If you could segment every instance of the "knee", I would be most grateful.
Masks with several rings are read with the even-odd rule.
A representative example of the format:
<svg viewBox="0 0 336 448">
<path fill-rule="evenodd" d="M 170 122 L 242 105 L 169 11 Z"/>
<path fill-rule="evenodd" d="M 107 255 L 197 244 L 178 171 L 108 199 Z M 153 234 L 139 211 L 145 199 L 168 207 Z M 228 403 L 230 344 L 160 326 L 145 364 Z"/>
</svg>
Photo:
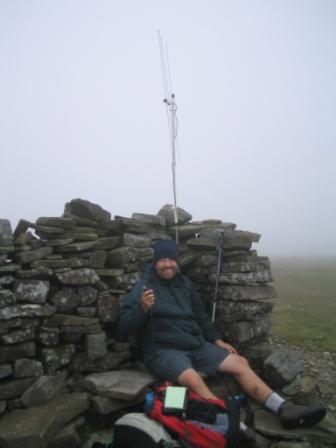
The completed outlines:
<svg viewBox="0 0 336 448">
<path fill-rule="evenodd" d="M 244 357 L 238 354 L 235 360 L 235 370 L 234 374 L 239 375 L 248 369 L 250 369 L 250 366 L 248 360 Z"/>
<path fill-rule="evenodd" d="M 192 390 L 197 390 L 200 386 L 204 384 L 204 382 L 202 378 L 196 371 L 192 369 L 189 369 L 185 371 L 177 378 L 177 383 L 183 386 L 187 387 Z"/>
</svg>

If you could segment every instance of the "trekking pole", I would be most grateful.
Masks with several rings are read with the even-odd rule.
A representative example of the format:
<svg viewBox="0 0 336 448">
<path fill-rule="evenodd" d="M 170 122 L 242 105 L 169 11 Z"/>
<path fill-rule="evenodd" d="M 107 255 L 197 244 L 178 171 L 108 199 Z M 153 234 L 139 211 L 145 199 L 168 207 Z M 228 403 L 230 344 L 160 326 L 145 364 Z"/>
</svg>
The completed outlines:
<svg viewBox="0 0 336 448">
<path fill-rule="evenodd" d="M 217 260 L 217 269 L 215 286 L 214 299 L 213 298 L 212 315 L 211 320 L 214 324 L 215 319 L 216 309 L 218 297 L 219 277 L 221 270 L 222 258 L 224 239 L 224 232 L 220 232 L 217 248 L 218 259 Z"/>
</svg>

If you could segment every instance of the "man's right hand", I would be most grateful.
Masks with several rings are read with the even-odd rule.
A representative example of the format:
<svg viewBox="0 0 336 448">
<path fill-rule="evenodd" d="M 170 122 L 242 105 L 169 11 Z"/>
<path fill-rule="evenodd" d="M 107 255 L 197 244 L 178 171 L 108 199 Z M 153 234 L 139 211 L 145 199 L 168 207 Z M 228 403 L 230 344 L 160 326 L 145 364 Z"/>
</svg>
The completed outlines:
<svg viewBox="0 0 336 448">
<path fill-rule="evenodd" d="M 154 291 L 145 287 L 144 287 L 141 295 L 140 306 L 143 312 L 146 313 L 154 306 L 155 302 L 155 300 Z"/>
</svg>

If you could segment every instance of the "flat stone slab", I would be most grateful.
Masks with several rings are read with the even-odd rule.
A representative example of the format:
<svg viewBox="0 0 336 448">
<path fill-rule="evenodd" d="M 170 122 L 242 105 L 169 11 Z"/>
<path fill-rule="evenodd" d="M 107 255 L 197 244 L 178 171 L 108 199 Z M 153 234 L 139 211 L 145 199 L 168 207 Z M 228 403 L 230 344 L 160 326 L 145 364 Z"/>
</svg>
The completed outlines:
<svg viewBox="0 0 336 448">
<path fill-rule="evenodd" d="M 76 224 L 75 220 L 69 217 L 41 217 L 37 219 L 36 224 L 42 226 L 46 226 L 59 227 L 69 229 L 73 228 Z"/>
<path fill-rule="evenodd" d="M 100 222 L 103 221 L 107 221 L 111 220 L 111 213 L 105 210 L 99 205 L 83 199 L 78 198 L 72 200 L 68 203 L 65 204 L 65 212 L 75 215 L 81 218 L 87 219 Z"/>
<path fill-rule="evenodd" d="M 174 205 L 170 204 L 166 204 L 161 208 L 157 214 L 158 216 L 163 217 L 167 226 L 171 226 L 175 224 L 175 209 Z M 180 225 L 186 223 L 192 219 L 192 215 L 180 207 L 177 207 L 176 210 L 178 222 Z"/>
<path fill-rule="evenodd" d="M 80 268 L 78 269 L 74 269 L 70 271 L 56 274 L 56 276 L 63 284 L 68 285 L 85 285 L 94 284 L 100 281 L 99 277 L 93 269 L 87 268 Z"/>
<path fill-rule="evenodd" d="M 17 253 L 16 255 L 16 259 L 18 263 L 23 264 L 29 263 L 38 260 L 45 258 L 50 255 L 53 251 L 54 250 L 50 247 L 43 247 L 32 251 Z"/>
<path fill-rule="evenodd" d="M 8 246 L 12 244 L 13 240 L 13 236 L 10 221 L 6 219 L 0 219 L 0 246 Z"/>
<path fill-rule="evenodd" d="M 0 418 L 0 446 L 4 446 L 8 448 L 46 448 L 54 435 L 76 417 L 87 410 L 89 406 L 89 401 L 87 393 L 75 393 L 66 395 L 42 405 L 23 410 L 17 410 Z"/>
<path fill-rule="evenodd" d="M 0 320 L 7 320 L 15 318 L 28 317 L 44 317 L 49 316 L 56 312 L 56 307 L 52 306 L 48 304 L 43 305 L 35 304 L 25 304 L 21 305 L 17 305 L 8 307 L 0 308 Z"/>
<path fill-rule="evenodd" d="M 88 375 L 85 379 L 85 383 L 87 390 L 97 395 L 109 398 L 113 398 L 118 400 L 131 401 L 144 391 L 144 389 L 154 382 L 155 378 L 148 373 L 139 371 L 123 370 L 118 371 L 114 371 Z"/>
<path fill-rule="evenodd" d="M 16 282 L 14 286 L 14 291 L 18 302 L 28 302 L 34 304 L 45 304 L 46 300 L 49 290 L 49 281 L 35 280 L 21 280 Z"/>
<path fill-rule="evenodd" d="M 275 437 L 282 439 L 297 440 L 303 440 L 307 441 L 332 444 L 336 444 L 336 418 L 328 415 L 318 424 L 310 428 L 288 429 L 283 428 L 278 417 L 269 411 L 262 409 L 260 409 L 254 412 L 254 428 L 259 432 L 266 436 Z"/>
<path fill-rule="evenodd" d="M 159 226 L 164 227 L 165 225 L 165 220 L 162 216 L 142 213 L 133 213 L 131 218 L 137 220 L 146 224 Z"/>
</svg>

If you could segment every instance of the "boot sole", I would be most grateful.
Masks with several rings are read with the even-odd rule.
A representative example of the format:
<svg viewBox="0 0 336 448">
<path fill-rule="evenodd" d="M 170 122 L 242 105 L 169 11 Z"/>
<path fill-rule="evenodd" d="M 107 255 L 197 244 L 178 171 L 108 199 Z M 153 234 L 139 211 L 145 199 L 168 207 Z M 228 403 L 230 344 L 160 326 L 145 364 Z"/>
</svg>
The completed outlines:
<svg viewBox="0 0 336 448">
<path fill-rule="evenodd" d="M 304 427 L 310 427 L 318 423 L 324 418 L 326 414 L 326 410 L 324 408 L 320 408 L 313 411 L 303 416 L 297 417 L 299 418 L 288 419 L 288 421 L 282 421 L 283 426 L 287 429 L 294 429 Z"/>
</svg>

